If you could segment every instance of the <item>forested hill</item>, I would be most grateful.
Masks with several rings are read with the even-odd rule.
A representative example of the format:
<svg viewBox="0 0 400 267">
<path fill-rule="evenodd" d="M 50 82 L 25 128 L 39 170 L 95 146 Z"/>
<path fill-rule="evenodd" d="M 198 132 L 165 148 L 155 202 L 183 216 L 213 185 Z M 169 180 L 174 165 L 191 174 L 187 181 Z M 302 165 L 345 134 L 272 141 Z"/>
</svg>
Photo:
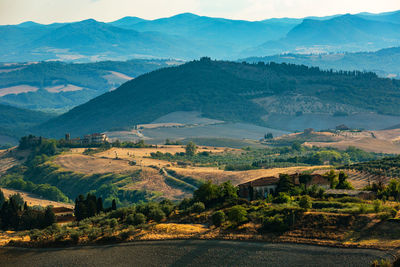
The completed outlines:
<svg viewBox="0 0 400 267">
<path fill-rule="evenodd" d="M 262 125 L 268 125 L 268 118 L 275 114 L 305 114 L 324 113 L 332 115 L 337 114 L 367 113 L 376 112 L 383 114 L 400 115 L 400 81 L 380 78 L 375 73 L 322 71 L 318 68 L 287 64 L 265 63 L 255 64 L 213 61 L 207 57 L 178 66 L 157 70 L 139 77 L 124 84 L 114 91 L 106 93 L 36 128 L 36 133 L 53 136 L 61 136 L 67 131 L 74 135 L 107 130 L 112 128 L 129 127 L 139 123 L 149 123 L 161 116 L 176 111 L 199 111 L 205 117 L 228 121 L 246 122 Z"/>
<path fill-rule="evenodd" d="M 55 116 L 50 114 L 36 111 L 27 110 L 0 104 L 0 135 L 13 136 L 20 136 L 26 134 L 28 129 L 47 120 Z"/>
</svg>

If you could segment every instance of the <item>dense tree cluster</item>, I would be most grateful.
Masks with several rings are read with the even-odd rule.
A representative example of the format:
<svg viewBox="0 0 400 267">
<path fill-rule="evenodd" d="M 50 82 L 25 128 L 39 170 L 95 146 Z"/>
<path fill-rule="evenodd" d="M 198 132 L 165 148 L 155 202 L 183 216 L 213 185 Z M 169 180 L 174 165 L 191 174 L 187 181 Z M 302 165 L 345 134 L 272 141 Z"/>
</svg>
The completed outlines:
<svg viewBox="0 0 400 267">
<path fill-rule="evenodd" d="M 101 197 L 98 197 L 98 198 L 94 195 L 89 193 L 88 195 L 87 193 L 86 199 L 83 195 L 79 195 L 77 199 L 76 197 L 75 204 L 75 208 L 74 213 L 77 220 L 80 221 L 86 218 L 92 217 L 104 211 L 103 205 L 103 201 Z M 111 210 L 115 210 L 116 208 L 115 200 L 114 199 Z"/>
<path fill-rule="evenodd" d="M 39 207 L 29 207 L 22 197 L 18 194 L 11 195 L 8 200 L 5 200 L 3 193 L 0 190 L 0 202 L 1 206 L 0 215 L 0 219 L 1 229 L 6 230 L 12 229 L 15 230 L 22 230 L 38 228 L 44 228 L 53 224 L 56 220 L 55 215 L 50 205 L 44 209 Z"/>
</svg>

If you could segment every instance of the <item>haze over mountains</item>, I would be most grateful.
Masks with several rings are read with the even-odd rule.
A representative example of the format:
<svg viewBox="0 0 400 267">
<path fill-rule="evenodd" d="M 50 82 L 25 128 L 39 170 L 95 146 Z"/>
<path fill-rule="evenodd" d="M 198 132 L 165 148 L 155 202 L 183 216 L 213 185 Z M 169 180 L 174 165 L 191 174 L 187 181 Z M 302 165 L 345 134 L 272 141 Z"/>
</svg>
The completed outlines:
<svg viewBox="0 0 400 267">
<path fill-rule="evenodd" d="M 0 33 L 3 37 L 0 41 L 0 62 L 14 62 L 57 59 L 61 60 L 84 61 L 94 61 L 107 59 L 120 60 L 135 58 L 174 58 L 190 60 L 206 55 L 219 59 L 233 59 L 249 56 L 263 56 L 286 52 L 296 52 L 368 51 L 400 45 L 400 11 L 378 14 L 337 15 L 319 18 L 293 19 L 288 18 L 259 21 L 254 22 L 205 17 L 186 13 L 167 18 L 152 20 L 145 20 L 134 17 L 128 17 L 109 23 L 99 22 L 91 19 L 72 23 L 57 23 L 46 25 L 28 22 L 17 25 L 0 26 Z"/>
</svg>

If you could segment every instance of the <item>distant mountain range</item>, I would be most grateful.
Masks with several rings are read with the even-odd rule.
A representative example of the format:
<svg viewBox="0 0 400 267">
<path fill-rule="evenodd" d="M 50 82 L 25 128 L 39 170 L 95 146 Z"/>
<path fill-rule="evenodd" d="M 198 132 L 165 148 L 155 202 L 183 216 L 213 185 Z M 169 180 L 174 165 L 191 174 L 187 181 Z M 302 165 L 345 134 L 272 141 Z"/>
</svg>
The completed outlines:
<svg viewBox="0 0 400 267">
<path fill-rule="evenodd" d="M 93 63 L 80 64 L 57 62 L 42 62 L 35 64 L 26 63 L 12 64 L 0 64 L 0 103 L 11 105 L 18 107 L 39 110 L 64 112 L 95 97 L 118 87 L 125 82 L 142 74 L 160 68 L 182 63 L 181 62 L 172 60 L 141 60 L 137 59 L 123 62 L 115 61 L 108 61 Z"/>
<path fill-rule="evenodd" d="M 301 24 L 297 25 L 287 33 L 285 37 L 278 40 L 269 41 L 256 47 L 244 51 L 243 54 L 253 55 L 260 54 L 268 55 L 286 52 L 297 52 L 316 53 L 327 52 L 350 51 L 370 51 L 400 45 L 400 16 L 397 16 L 400 12 L 390 15 L 393 20 L 386 19 L 389 15 L 379 17 L 383 21 L 374 20 L 369 16 L 348 15 L 339 16 L 326 20 L 304 19 Z"/>
<path fill-rule="evenodd" d="M 295 131 L 310 127 L 318 129 L 332 127 L 344 122 L 351 127 L 367 128 L 371 129 L 389 127 L 398 123 L 400 119 L 400 81 L 396 80 L 378 78 L 375 73 L 321 71 L 317 68 L 310 68 L 303 66 L 271 63 L 266 65 L 262 63 L 255 64 L 214 61 L 204 57 L 199 61 L 193 61 L 179 66 L 160 69 L 138 77 L 124 84 L 116 90 L 103 94 L 76 108 L 35 128 L 33 132 L 47 136 L 61 137 L 66 132 L 76 135 L 122 128 L 131 128 L 137 124 L 150 123 L 165 115 L 179 111 L 199 111 L 203 117 L 228 122 L 244 122 L 279 129 Z"/>
<path fill-rule="evenodd" d="M 400 11 L 378 14 L 361 13 L 356 15 L 337 15 L 319 18 L 313 17 L 302 19 L 283 18 L 252 22 L 248 21 L 206 17 L 187 13 L 161 19 L 147 20 L 135 17 L 126 17 L 110 23 L 99 22 L 91 19 L 78 22 L 44 25 L 33 22 L 27 22 L 17 25 L 0 26 L 0 62 L 20 62 L 56 59 L 81 62 L 105 60 L 124 60 L 134 58 L 165 58 L 194 59 L 205 55 L 220 59 L 231 59 L 250 56 L 263 56 L 288 52 L 370 51 L 393 46 L 400 46 Z"/>
<path fill-rule="evenodd" d="M 268 63 L 268 62 L 301 64 L 309 66 L 317 66 L 323 69 L 346 70 L 352 70 L 371 71 L 377 73 L 380 77 L 396 78 L 396 79 L 400 78 L 400 47 L 394 47 L 372 52 L 340 53 L 318 54 L 296 54 L 292 53 L 261 57 L 252 57 L 238 60 L 240 61 L 238 62 L 245 61 L 253 63 L 262 62 Z"/>
</svg>

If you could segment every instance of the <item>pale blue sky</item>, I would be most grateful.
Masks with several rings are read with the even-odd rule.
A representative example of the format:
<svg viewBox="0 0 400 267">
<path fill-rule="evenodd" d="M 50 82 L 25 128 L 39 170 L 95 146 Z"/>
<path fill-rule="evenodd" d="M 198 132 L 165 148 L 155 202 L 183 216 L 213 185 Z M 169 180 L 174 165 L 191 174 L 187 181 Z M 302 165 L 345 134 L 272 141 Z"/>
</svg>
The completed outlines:
<svg viewBox="0 0 400 267">
<path fill-rule="evenodd" d="M 400 10 L 400 0 L 0 0 L 0 24 L 14 24 L 30 20 L 41 23 L 64 22 L 77 21 L 89 18 L 93 18 L 100 21 L 112 21 L 125 16 L 135 16 L 150 19 L 166 17 L 185 12 L 189 12 L 207 16 L 252 20 L 260 20 L 275 17 L 293 17 L 320 16 L 344 13 L 371 12 L 375 13 L 389 11 Z"/>
</svg>

